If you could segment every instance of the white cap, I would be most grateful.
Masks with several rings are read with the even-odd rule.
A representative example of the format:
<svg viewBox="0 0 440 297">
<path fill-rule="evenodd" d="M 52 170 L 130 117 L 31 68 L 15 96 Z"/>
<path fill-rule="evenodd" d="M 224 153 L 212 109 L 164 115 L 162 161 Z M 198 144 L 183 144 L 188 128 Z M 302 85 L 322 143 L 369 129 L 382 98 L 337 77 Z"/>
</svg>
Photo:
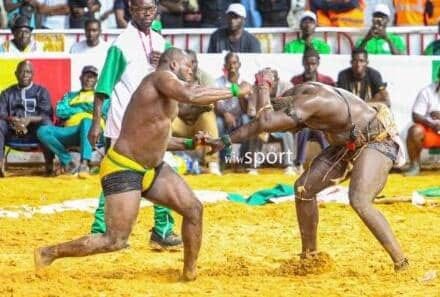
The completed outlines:
<svg viewBox="0 0 440 297">
<path fill-rule="evenodd" d="M 226 11 L 226 14 L 231 13 L 233 13 L 241 17 L 246 18 L 246 10 L 244 6 L 242 4 L 238 3 L 233 3 L 232 5 L 231 3 Z"/>
<path fill-rule="evenodd" d="M 390 17 L 391 13 L 389 7 L 387 5 L 383 4 L 377 4 L 374 8 L 373 13 L 380 13 L 386 15 L 388 17 Z"/>
<path fill-rule="evenodd" d="M 315 13 L 314 13 L 311 11 L 304 11 L 301 15 L 299 21 L 302 22 L 302 20 L 306 18 L 310 18 L 314 20 L 316 22 L 317 19 Z"/>
</svg>

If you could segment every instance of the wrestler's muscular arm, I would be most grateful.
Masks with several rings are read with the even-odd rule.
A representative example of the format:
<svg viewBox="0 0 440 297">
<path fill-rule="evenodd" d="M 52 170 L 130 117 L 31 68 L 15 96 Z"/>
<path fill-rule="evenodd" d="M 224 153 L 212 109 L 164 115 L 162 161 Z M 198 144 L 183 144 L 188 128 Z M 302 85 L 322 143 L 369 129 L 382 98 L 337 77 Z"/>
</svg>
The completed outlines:
<svg viewBox="0 0 440 297">
<path fill-rule="evenodd" d="M 203 87 L 194 85 L 190 85 L 178 79 L 168 72 L 157 72 L 155 82 L 154 84 L 157 91 L 166 97 L 183 103 L 187 103 L 197 105 L 207 105 L 217 101 L 232 98 L 234 95 L 230 89 L 224 88 L 219 88 Z M 239 97 L 247 96 L 251 91 L 251 86 L 248 84 L 240 84 Z"/>
</svg>

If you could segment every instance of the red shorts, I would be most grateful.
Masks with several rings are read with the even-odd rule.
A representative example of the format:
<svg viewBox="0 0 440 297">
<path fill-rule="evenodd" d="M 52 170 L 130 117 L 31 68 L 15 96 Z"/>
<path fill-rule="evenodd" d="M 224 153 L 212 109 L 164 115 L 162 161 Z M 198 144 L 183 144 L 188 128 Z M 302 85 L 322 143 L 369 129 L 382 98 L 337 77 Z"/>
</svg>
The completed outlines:
<svg viewBox="0 0 440 297">
<path fill-rule="evenodd" d="M 440 134 L 435 131 L 432 129 L 424 125 L 418 124 L 416 124 L 424 128 L 425 134 L 423 146 L 425 148 L 440 148 Z"/>
</svg>

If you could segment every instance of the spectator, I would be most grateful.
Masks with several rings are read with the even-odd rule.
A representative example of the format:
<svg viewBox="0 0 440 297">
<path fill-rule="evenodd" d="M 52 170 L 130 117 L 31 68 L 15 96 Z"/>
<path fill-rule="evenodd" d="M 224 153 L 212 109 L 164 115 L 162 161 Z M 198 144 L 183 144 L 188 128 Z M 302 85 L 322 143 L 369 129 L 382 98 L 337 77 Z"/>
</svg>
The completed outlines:
<svg viewBox="0 0 440 297">
<path fill-rule="evenodd" d="M 389 24 L 395 24 L 395 15 L 394 0 L 366 0 L 365 17 L 365 25 L 369 28 L 372 24 L 372 16 L 375 8 L 377 4 L 383 4 L 387 6 L 391 12 L 389 18 Z"/>
<path fill-rule="evenodd" d="M 247 18 L 245 19 L 246 23 L 245 22 L 245 27 L 261 27 L 262 25 L 262 18 L 260 13 L 257 9 L 257 7 L 256 0 L 241 0 L 241 4 L 245 7 L 246 11 Z"/>
<path fill-rule="evenodd" d="M 69 28 L 84 28 L 85 20 L 94 18 L 94 14 L 100 10 L 101 6 L 100 2 L 97 0 L 68 0 L 68 4 L 70 8 L 69 24 Z"/>
<path fill-rule="evenodd" d="M 37 141 L 37 134 L 40 129 L 46 125 L 52 125 L 52 118 L 53 112 L 49 93 L 47 89 L 42 86 L 33 83 L 33 77 L 34 71 L 31 62 L 26 60 L 18 63 L 15 74 L 18 83 L 11 86 L 2 92 L 0 98 L 0 177 L 4 177 L 4 147 L 6 141 L 14 138 L 22 142 L 33 141 Z M 53 170 L 53 156 L 49 150 L 43 148 L 46 164 L 46 173 L 50 174 Z"/>
<path fill-rule="evenodd" d="M 369 54 L 387 54 L 398 55 L 406 53 L 406 47 L 404 42 L 402 38 L 395 34 L 386 32 L 386 28 L 389 21 L 390 12 L 389 7 L 383 4 L 379 4 L 375 6 L 373 14 L 372 25 L 367 34 L 364 38 L 359 39 L 356 43 L 356 47 L 361 48 L 365 48 Z"/>
<path fill-rule="evenodd" d="M 65 29 L 69 28 L 69 16 L 70 12 L 69 3 L 67 0 L 41 0 L 41 2 L 37 2 L 37 9 L 38 13 L 42 16 L 42 28 L 49 29 Z"/>
<path fill-rule="evenodd" d="M 129 0 L 115 0 L 113 8 L 115 16 L 117 27 L 118 28 L 127 28 L 128 23 L 131 19 L 131 16 L 129 8 Z"/>
<path fill-rule="evenodd" d="M 4 5 L 4 1 L 0 1 L 0 29 L 5 29 L 7 26 L 7 17 L 5 12 L 6 12 Z"/>
<path fill-rule="evenodd" d="M 36 17 L 37 11 L 36 7 L 38 3 L 33 0 L 5 0 L 0 2 L 4 2 L 4 7 L 7 13 L 9 25 L 12 26 L 14 19 L 19 16 L 23 16 L 27 17 L 31 26 L 35 28 L 36 26 Z"/>
<path fill-rule="evenodd" d="M 183 15 L 184 23 L 184 27 L 187 28 L 196 28 L 200 27 L 201 23 L 202 16 L 199 9 L 199 5 L 197 0 L 188 0 L 188 3 Z"/>
<path fill-rule="evenodd" d="M 261 13 L 262 18 L 263 22 L 262 27 L 288 27 L 287 20 L 287 15 L 290 9 L 291 4 L 291 0 L 257 0 L 257 5 L 258 9 Z"/>
<path fill-rule="evenodd" d="M 101 24 L 99 20 L 93 19 L 86 20 L 84 25 L 85 35 L 86 39 L 76 43 L 72 45 L 70 49 L 70 53 L 75 54 L 85 53 L 87 54 L 91 53 L 92 54 L 106 54 L 107 50 L 108 50 L 109 44 L 101 39 Z"/>
<path fill-rule="evenodd" d="M 394 0 L 396 18 L 395 22 L 397 26 L 423 26 L 426 24 L 427 14 L 430 4 L 432 7 L 432 1 L 422 0 Z"/>
<path fill-rule="evenodd" d="M 315 81 L 332 86 L 336 86 L 334 80 L 330 77 L 319 73 L 318 69 L 320 61 L 320 57 L 317 51 L 312 48 L 307 48 L 303 55 L 302 61 L 304 69 L 304 73 L 294 76 L 291 80 L 291 82 L 294 86 L 309 81 Z M 297 156 L 295 162 L 296 172 L 301 175 L 304 171 L 304 164 L 306 160 L 307 148 L 308 141 L 316 140 L 320 145 L 322 150 L 326 148 L 329 144 L 325 137 L 324 133 L 320 131 L 308 128 L 304 128 L 297 133 Z"/>
<path fill-rule="evenodd" d="M 201 23 L 201 27 L 211 27 L 218 28 L 222 27 L 226 25 L 226 21 L 224 11 L 233 3 L 240 3 L 240 1 L 234 0 L 198 0 L 199 6 L 200 11 L 202 16 Z"/>
<path fill-rule="evenodd" d="M 189 104 L 179 103 L 179 108 L 178 117 L 173 121 L 172 126 L 173 136 L 180 137 L 191 137 L 199 131 L 203 131 L 209 133 L 211 137 L 218 138 L 218 130 L 216 122 L 216 117 L 212 106 L 198 106 Z M 189 82 L 201 86 L 213 86 L 215 81 L 205 72 L 198 67 L 197 54 L 191 50 L 185 50 L 191 59 L 193 71 L 193 76 L 189 78 Z M 211 155 L 207 155 L 207 151 L 202 150 L 201 154 L 203 157 L 203 164 L 207 165 L 210 174 L 221 175 L 219 164 L 218 154 Z"/>
<path fill-rule="evenodd" d="M 282 151 L 286 154 L 282 155 L 285 157 L 282 160 L 282 165 L 284 168 L 284 173 L 287 175 L 295 175 L 294 166 L 294 161 L 292 157 L 295 150 L 294 143 L 294 135 L 290 132 L 270 132 L 270 138 L 280 141 L 282 146 Z M 277 69 L 272 69 L 274 79 L 272 85 L 270 89 L 270 95 L 271 99 L 275 98 L 282 95 L 286 91 L 290 88 L 290 84 L 286 82 L 280 80 Z"/>
<path fill-rule="evenodd" d="M 407 145 L 410 162 L 410 167 L 406 170 L 405 175 L 410 176 L 418 175 L 420 171 L 420 155 L 423 148 L 440 148 L 440 82 L 437 81 L 425 87 L 419 92 L 412 109 L 412 117 L 414 124 L 409 128 L 407 138 Z M 440 70 L 437 78 L 440 79 Z"/>
<path fill-rule="evenodd" d="M 4 52 L 16 54 L 26 53 L 33 52 L 43 52 L 43 45 L 36 41 L 32 37 L 32 31 L 34 27 L 30 26 L 28 18 L 24 16 L 18 16 L 14 21 L 11 30 L 13 37 L 12 41 L 6 40 L 0 47 L 0 53 Z"/>
<path fill-rule="evenodd" d="M 337 86 L 353 93 L 367 102 L 380 102 L 390 106 L 390 100 L 389 95 L 386 89 L 387 84 L 383 82 L 381 74 L 375 69 L 368 67 L 368 54 L 363 48 L 353 50 L 351 57 L 351 67 L 341 71 L 338 75 Z"/>
<path fill-rule="evenodd" d="M 310 9 L 317 14 L 318 24 L 319 26 L 348 27 L 357 27 L 359 28 L 364 27 L 364 0 L 327 0 L 323 1 L 319 0 L 308 0 L 306 3 L 306 9 Z"/>
<path fill-rule="evenodd" d="M 251 34 L 244 29 L 244 25 L 246 16 L 246 11 L 243 5 L 239 4 L 231 4 L 226 11 L 227 19 L 227 27 L 216 30 L 211 36 L 208 48 L 208 53 L 220 53 L 224 51 L 231 52 L 256 53 L 261 53 L 261 47 L 259 41 Z"/>
<path fill-rule="evenodd" d="M 219 135 L 229 134 L 236 129 L 249 122 L 250 120 L 246 112 L 247 107 L 243 105 L 243 100 L 239 100 L 237 96 L 230 99 L 217 101 L 215 105 L 216 118 Z M 236 53 L 231 52 L 225 55 L 224 64 L 224 75 L 218 78 L 215 82 L 216 87 L 229 87 L 234 83 L 239 84 L 243 82 L 240 77 L 240 69 L 241 65 L 239 57 Z M 240 150 L 240 155 L 244 155 L 245 152 L 255 152 L 259 150 L 260 143 L 255 139 L 241 145 Z M 221 160 L 223 163 L 225 160 L 225 152 L 224 150 L 220 152 Z M 255 168 L 250 170 L 250 174 L 256 174 L 257 172 Z"/>
<path fill-rule="evenodd" d="M 286 44 L 284 48 L 284 53 L 299 53 L 303 54 L 305 50 L 306 46 L 310 46 L 314 48 L 318 53 L 323 54 L 327 54 L 331 53 L 331 49 L 329 45 L 323 40 L 318 38 L 314 38 L 313 35 L 315 33 L 316 25 L 316 16 L 313 12 L 309 11 L 305 11 L 300 18 L 300 23 L 301 37 Z"/>
<path fill-rule="evenodd" d="M 64 120 L 64 126 L 45 126 L 40 128 L 37 134 L 40 141 L 54 153 L 58 158 L 65 173 L 71 175 L 79 175 L 80 179 L 89 176 L 89 163 L 91 159 L 93 149 L 87 137 L 89 131 L 92 124 L 94 93 L 94 89 L 97 81 L 98 71 L 96 67 L 90 65 L 83 67 L 80 78 L 81 90 L 67 93 L 64 96 L 58 103 L 56 109 L 56 114 L 60 119 Z M 79 145 L 80 149 L 81 162 L 79 166 L 74 162 L 67 148 Z M 102 111 L 103 119 L 105 119 L 108 110 L 109 100 L 107 99 L 104 103 Z M 102 119 L 102 127 L 104 121 Z"/>
<path fill-rule="evenodd" d="M 166 28 L 183 28 L 183 13 L 187 8 L 188 3 L 187 0 L 160 0 L 159 3 L 160 15 L 160 19 L 165 29 Z"/>
<path fill-rule="evenodd" d="M 424 55 L 440 55 L 440 40 L 435 40 L 430 43 L 424 51 Z M 438 29 L 438 34 L 440 34 L 440 21 L 437 25 Z"/>
</svg>

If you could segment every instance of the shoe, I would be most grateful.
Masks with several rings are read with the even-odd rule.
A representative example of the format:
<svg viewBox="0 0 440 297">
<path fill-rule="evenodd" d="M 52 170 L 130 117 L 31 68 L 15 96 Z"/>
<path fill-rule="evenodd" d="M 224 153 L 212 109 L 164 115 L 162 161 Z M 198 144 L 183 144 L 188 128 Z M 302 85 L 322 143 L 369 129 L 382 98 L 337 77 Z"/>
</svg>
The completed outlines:
<svg viewBox="0 0 440 297">
<path fill-rule="evenodd" d="M 67 177 L 76 177 L 78 174 L 78 166 L 72 161 L 71 161 L 67 164 L 62 166 L 61 169 L 61 175 Z"/>
<path fill-rule="evenodd" d="M 406 171 L 405 169 L 404 176 L 415 176 L 419 175 L 420 171 L 420 166 L 418 165 L 414 165 L 410 166 Z"/>
<path fill-rule="evenodd" d="M 297 175 L 297 174 L 293 166 L 289 166 L 284 169 L 284 174 L 289 176 L 293 176 Z"/>
<path fill-rule="evenodd" d="M 79 166 L 78 173 L 78 177 L 82 179 L 86 179 L 90 177 L 90 170 L 88 165 L 86 164 L 82 164 Z"/>
<path fill-rule="evenodd" d="M 248 170 L 248 174 L 251 175 L 259 175 L 258 170 L 253 168 L 249 169 Z"/>
<path fill-rule="evenodd" d="M 153 230 L 152 229 L 151 232 L 150 243 L 149 241 L 150 246 L 153 250 L 162 251 L 166 250 L 171 251 L 177 251 L 181 249 L 183 245 L 182 246 L 182 241 L 180 237 L 174 233 L 172 233 L 163 238 L 159 235 Z"/>
<path fill-rule="evenodd" d="M 216 162 L 209 162 L 208 166 L 209 170 L 209 173 L 212 174 L 216 175 L 221 176 L 222 174 L 220 170 L 219 164 Z"/>
</svg>

